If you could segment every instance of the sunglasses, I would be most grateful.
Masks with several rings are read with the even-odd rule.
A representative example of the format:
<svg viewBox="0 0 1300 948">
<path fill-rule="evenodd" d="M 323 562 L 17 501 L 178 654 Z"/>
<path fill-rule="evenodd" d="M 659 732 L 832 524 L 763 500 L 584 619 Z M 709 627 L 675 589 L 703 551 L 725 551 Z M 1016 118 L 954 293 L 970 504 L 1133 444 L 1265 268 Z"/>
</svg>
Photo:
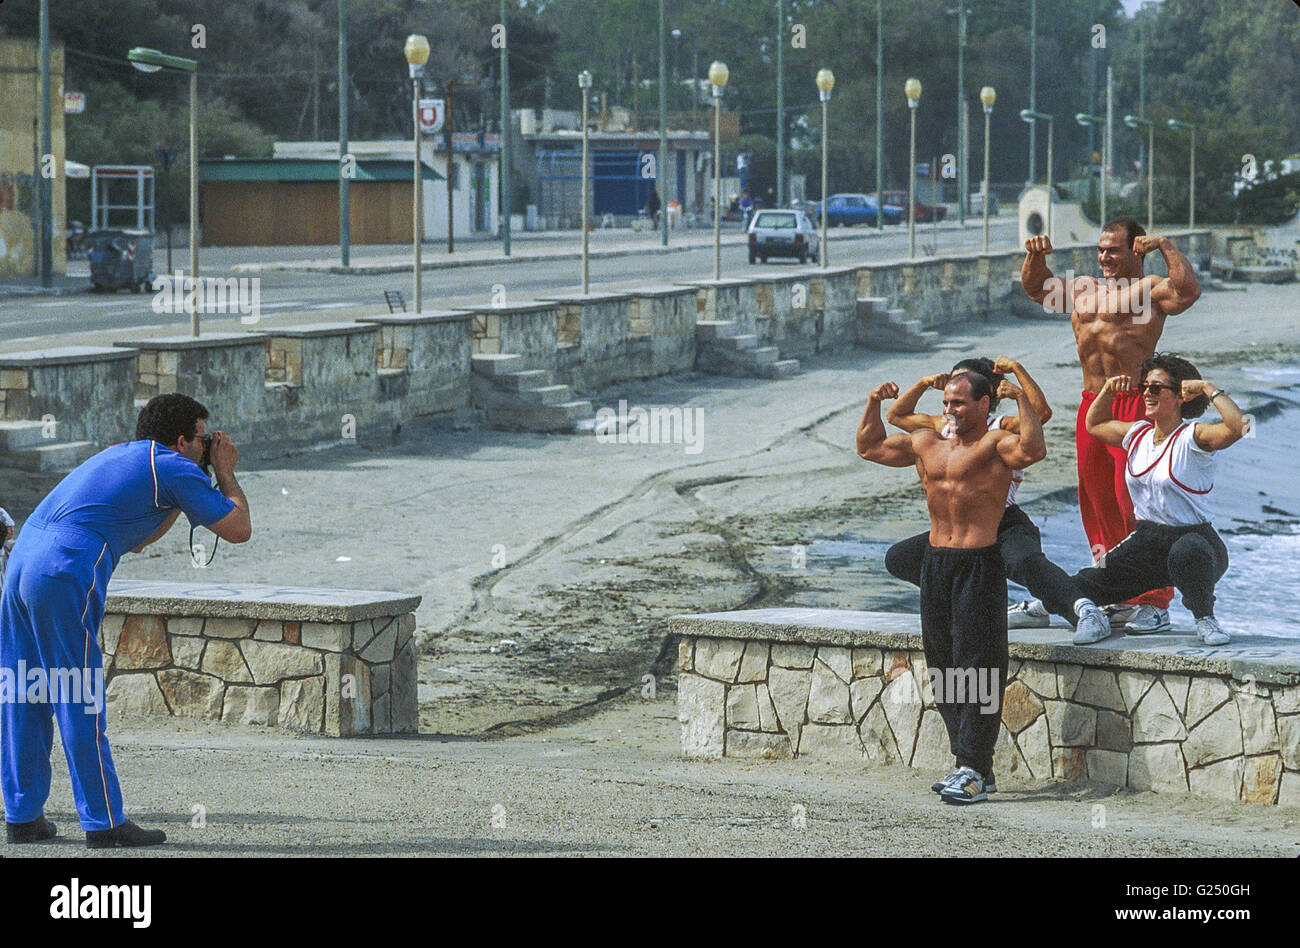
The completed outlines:
<svg viewBox="0 0 1300 948">
<path fill-rule="evenodd" d="M 1145 393 L 1149 392 L 1153 397 L 1159 397 L 1161 390 L 1167 390 L 1176 395 L 1181 391 L 1181 386 L 1173 386 L 1159 382 L 1147 382 L 1139 385 L 1137 390 L 1141 393 Z"/>
</svg>

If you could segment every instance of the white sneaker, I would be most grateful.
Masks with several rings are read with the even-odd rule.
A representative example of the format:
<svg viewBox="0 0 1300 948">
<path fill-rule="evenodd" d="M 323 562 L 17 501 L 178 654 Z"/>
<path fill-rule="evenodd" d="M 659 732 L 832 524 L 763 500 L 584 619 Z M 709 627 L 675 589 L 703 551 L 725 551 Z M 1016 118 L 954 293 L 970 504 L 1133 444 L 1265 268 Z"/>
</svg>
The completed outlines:
<svg viewBox="0 0 1300 948">
<path fill-rule="evenodd" d="M 1118 630 L 1129 624 L 1141 607 L 1136 604 L 1126 604 L 1108 605 L 1102 608 L 1113 630 Z"/>
<path fill-rule="evenodd" d="M 1223 630 L 1215 617 L 1207 616 L 1196 620 L 1198 638 L 1205 644 L 1211 646 L 1227 645 L 1231 640 L 1229 635 Z"/>
<path fill-rule="evenodd" d="M 1091 602 L 1086 602 L 1078 608 L 1079 619 L 1073 637 L 1074 644 L 1088 644 L 1100 641 L 1110 636 L 1112 630 L 1105 614 L 1101 609 Z"/>
<path fill-rule="evenodd" d="M 1034 628 L 1047 628 L 1050 624 L 1050 616 L 1041 601 L 1036 599 L 1016 603 L 1008 607 L 1007 621 L 1009 629 Z"/>
<path fill-rule="evenodd" d="M 1172 629 L 1168 611 L 1149 605 L 1139 605 L 1135 614 L 1128 622 L 1125 630 L 1127 635 L 1141 635 L 1168 632 Z"/>
</svg>

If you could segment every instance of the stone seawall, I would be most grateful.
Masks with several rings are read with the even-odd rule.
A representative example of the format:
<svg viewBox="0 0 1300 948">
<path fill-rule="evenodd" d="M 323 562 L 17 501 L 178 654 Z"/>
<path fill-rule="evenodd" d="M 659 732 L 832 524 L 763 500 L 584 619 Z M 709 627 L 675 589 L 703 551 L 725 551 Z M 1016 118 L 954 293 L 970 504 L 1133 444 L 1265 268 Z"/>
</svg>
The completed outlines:
<svg viewBox="0 0 1300 948">
<path fill-rule="evenodd" d="M 1241 639 L 1224 648 L 1204 647 L 1188 636 L 1113 637 L 1098 646 L 1075 647 L 1065 629 L 1015 630 L 993 767 L 995 774 L 1064 780 L 1084 778 L 1136 790 L 1188 793 L 1235 801 L 1300 806 L 1300 643 L 1260 637 Z M 916 616 L 809 609 L 770 609 L 674 618 L 670 630 L 679 636 L 679 712 L 684 756 L 699 758 L 813 759 L 849 766 L 898 763 L 946 774 L 954 765 L 944 724 L 933 702 Z"/>
<path fill-rule="evenodd" d="M 336 736 L 413 732 L 418 729 L 416 649 L 413 636 L 420 597 L 358 591 L 119 580 L 112 582 L 98 640 L 104 655 L 108 712 L 132 716 L 178 716 Z"/>
</svg>

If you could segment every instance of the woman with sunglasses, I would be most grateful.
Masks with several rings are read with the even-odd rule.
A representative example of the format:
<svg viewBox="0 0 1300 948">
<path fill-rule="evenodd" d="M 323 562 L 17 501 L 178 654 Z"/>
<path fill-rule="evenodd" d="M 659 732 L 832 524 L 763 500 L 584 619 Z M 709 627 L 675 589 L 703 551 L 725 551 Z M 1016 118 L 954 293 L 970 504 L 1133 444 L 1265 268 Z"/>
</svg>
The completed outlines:
<svg viewBox="0 0 1300 948">
<path fill-rule="evenodd" d="M 1098 602 L 1123 602 L 1148 590 L 1173 585 L 1183 594 L 1183 602 L 1195 618 L 1198 638 L 1207 645 L 1224 645 L 1230 641 L 1213 614 L 1215 584 L 1227 570 L 1227 548 L 1211 524 L 1212 514 L 1208 501 L 1214 482 L 1215 452 L 1228 447 L 1244 436 L 1245 422 L 1241 411 L 1222 389 L 1203 379 L 1191 362 L 1169 353 L 1155 353 L 1142 363 L 1140 391 L 1146 418 L 1134 422 L 1114 420 L 1111 400 L 1134 387 L 1128 375 L 1109 378 L 1088 411 L 1085 420 L 1088 433 L 1107 444 L 1122 448 L 1127 454 L 1125 477 L 1137 519 L 1135 531 L 1106 553 L 1097 566 L 1080 571 L 1075 578 L 1084 594 Z M 1223 419 L 1214 423 L 1193 423 L 1212 403 Z M 1168 629 L 1167 610 L 1162 624 Z"/>
</svg>

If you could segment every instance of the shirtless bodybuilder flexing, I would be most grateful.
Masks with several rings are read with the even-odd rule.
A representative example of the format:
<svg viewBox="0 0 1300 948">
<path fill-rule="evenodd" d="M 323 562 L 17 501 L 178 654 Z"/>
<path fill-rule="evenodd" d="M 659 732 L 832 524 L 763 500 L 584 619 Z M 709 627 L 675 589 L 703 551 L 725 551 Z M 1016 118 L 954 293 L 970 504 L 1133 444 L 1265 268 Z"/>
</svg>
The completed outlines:
<svg viewBox="0 0 1300 948">
<path fill-rule="evenodd" d="M 1083 375 L 1082 401 L 1075 421 L 1080 515 L 1095 559 L 1130 534 L 1136 523 L 1124 476 L 1124 453 L 1089 435 L 1085 422 L 1088 409 L 1108 378 L 1120 375 L 1138 378 L 1142 361 L 1154 353 L 1167 317 L 1185 311 L 1201 296 L 1191 263 L 1167 238 L 1149 234 L 1132 218 L 1119 218 L 1104 225 L 1097 245 L 1101 277 L 1056 277 L 1047 266 L 1046 257 L 1053 249 L 1048 237 L 1039 235 L 1026 242 L 1027 255 L 1022 267 L 1021 284 L 1028 296 L 1055 312 L 1070 313 Z M 1135 635 L 1169 630 L 1168 607 L 1173 591 L 1167 588 L 1150 591 L 1109 611 L 1112 627 Z M 1114 402 L 1114 419 L 1135 422 L 1143 417 L 1142 399 L 1135 390 L 1118 394 Z M 1143 274 L 1143 257 L 1156 249 L 1164 256 L 1168 277 Z"/>
</svg>

